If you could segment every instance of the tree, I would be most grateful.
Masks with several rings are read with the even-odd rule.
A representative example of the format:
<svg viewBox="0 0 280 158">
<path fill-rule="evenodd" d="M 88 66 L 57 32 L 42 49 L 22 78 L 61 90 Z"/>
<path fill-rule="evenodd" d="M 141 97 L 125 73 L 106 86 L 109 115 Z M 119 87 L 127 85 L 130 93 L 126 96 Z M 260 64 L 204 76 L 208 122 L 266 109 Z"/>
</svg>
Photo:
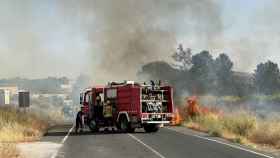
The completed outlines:
<svg viewBox="0 0 280 158">
<path fill-rule="evenodd" d="M 138 71 L 138 76 L 146 79 L 147 80 L 166 80 L 170 82 L 174 81 L 178 75 L 178 72 L 167 63 L 163 61 L 156 61 L 154 62 L 153 62 L 146 64 L 142 66 L 142 69 L 139 73 Z"/>
<path fill-rule="evenodd" d="M 176 62 L 178 63 L 174 65 L 179 68 L 181 70 L 187 70 L 191 67 L 192 63 L 191 60 L 192 54 L 192 50 L 189 48 L 188 47 L 185 51 L 182 44 L 179 44 L 178 48 L 177 49 L 178 51 L 173 54 L 172 57 L 175 61 Z"/>
<path fill-rule="evenodd" d="M 232 69 L 233 67 L 233 63 L 230 59 L 229 56 L 223 53 L 216 58 L 214 64 L 216 77 L 217 81 L 216 80 L 217 93 L 220 95 L 228 95 L 233 93 L 232 88 L 233 79 L 232 77 L 233 73 Z"/>
<path fill-rule="evenodd" d="M 174 68 L 167 63 L 163 61 L 156 61 L 144 65 L 143 67 L 142 65 L 142 69 L 139 73 L 138 71 L 138 76 L 140 79 L 147 80 L 160 80 L 165 82 L 166 81 L 171 85 L 173 86 L 175 91 L 174 92 L 175 99 L 174 99 L 176 103 L 180 103 L 178 102 L 181 101 L 181 98 L 178 98 L 185 92 L 186 92 L 189 87 L 188 86 L 190 85 L 188 76 L 188 71 L 181 71 L 177 69 Z"/>
<path fill-rule="evenodd" d="M 270 61 L 265 62 L 267 63 L 262 63 L 258 65 L 257 64 L 257 69 L 255 70 L 254 77 L 254 83 L 256 87 L 258 92 L 264 94 L 272 94 L 280 91 L 280 72 L 277 64 Z"/>
<path fill-rule="evenodd" d="M 194 93 L 203 94 L 212 91 L 214 88 L 214 82 L 216 77 L 215 75 L 214 66 L 214 62 L 213 58 L 208 51 L 202 51 L 202 52 L 193 56 L 192 57 L 192 64 L 193 64 L 190 70 L 191 79 L 193 84 L 192 88 L 191 88 Z"/>
</svg>

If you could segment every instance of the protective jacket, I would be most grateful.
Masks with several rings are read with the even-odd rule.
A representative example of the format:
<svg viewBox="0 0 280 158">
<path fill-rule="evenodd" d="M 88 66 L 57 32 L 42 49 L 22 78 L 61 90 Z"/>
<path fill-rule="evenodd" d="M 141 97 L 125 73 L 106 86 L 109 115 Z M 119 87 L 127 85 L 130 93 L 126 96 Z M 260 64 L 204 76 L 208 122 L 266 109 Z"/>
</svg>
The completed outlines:
<svg viewBox="0 0 280 158">
<path fill-rule="evenodd" d="M 103 112 L 104 116 L 105 117 L 112 117 L 112 115 L 113 109 L 111 104 L 105 104 L 104 109 L 104 114 Z"/>
</svg>

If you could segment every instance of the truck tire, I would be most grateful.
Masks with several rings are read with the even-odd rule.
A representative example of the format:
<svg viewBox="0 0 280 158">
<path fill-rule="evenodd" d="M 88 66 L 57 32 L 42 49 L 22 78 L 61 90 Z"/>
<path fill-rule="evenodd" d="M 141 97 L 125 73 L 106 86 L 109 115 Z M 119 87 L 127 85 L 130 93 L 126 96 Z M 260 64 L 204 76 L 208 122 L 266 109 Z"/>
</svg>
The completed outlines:
<svg viewBox="0 0 280 158">
<path fill-rule="evenodd" d="M 147 133 L 156 132 L 159 130 L 159 125 L 155 124 L 146 124 L 145 126 L 144 124 L 144 129 Z"/>
<path fill-rule="evenodd" d="M 98 132 L 99 130 L 99 128 L 95 120 L 91 120 L 89 124 L 88 123 L 89 128 L 91 131 L 92 132 Z"/>
<path fill-rule="evenodd" d="M 132 129 L 131 124 L 130 122 L 128 128 L 127 132 L 130 133 L 134 133 L 135 132 L 135 128 L 133 128 Z"/>
<path fill-rule="evenodd" d="M 120 132 L 124 132 L 133 133 L 135 130 L 135 128 L 132 128 L 130 123 L 128 121 L 126 117 L 127 116 L 122 115 L 120 118 L 119 126 L 118 124 L 117 127 L 122 131 Z"/>
</svg>

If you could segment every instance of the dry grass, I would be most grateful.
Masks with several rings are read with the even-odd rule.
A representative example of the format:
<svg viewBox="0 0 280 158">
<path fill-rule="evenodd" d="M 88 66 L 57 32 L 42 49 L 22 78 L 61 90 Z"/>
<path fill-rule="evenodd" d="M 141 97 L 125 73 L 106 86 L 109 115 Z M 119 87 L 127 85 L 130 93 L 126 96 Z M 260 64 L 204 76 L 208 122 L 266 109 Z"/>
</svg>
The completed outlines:
<svg viewBox="0 0 280 158">
<path fill-rule="evenodd" d="M 276 121 L 272 122 L 272 121 L 257 120 L 255 116 L 248 112 L 242 111 L 237 112 L 229 114 L 225 114 L 222 116 L 218 116 L 212 113 L 207 114 L 198 116 L 192 119 L 188 119 L 183 125 L 189 128 L 199 131 L 208 133 L 213 136 L 220 137 L 224 138 L 233 142 L 241 144 L 244 144 L 255 147 L 257 143 L 257 145 L 267 145 L 276 148 L 280 149 L 280 123 Z"/>
<path fill-rule="evenodd" d="M 13 108 L 4 107 L 0 107 L 0 142 L 12 142 L 29 141 L 38 140 L 43 134 L 47 128 L 48 125 L 46 121 L 40 119 L 36 114 L 29 112 L 23 113 L 25 112 L 20 112 Z"/>
<path fill-rule="evenodd" d="M 198 116 L 194 119 L 192 120 L 197 123 L 201 126 L 201 128 L 207 131 L 210 135 L 214 136 L 218 136 L 218 137 L 222 135 L 223 127 L 221 123 L 221 122 L 220 118 L 216 115 L 212 114 L 208 114 L 206 115 L 202 115 Z"/>
<path fill-rule="evenodd" d="M 257 129 L 253 132 L 249 138 L 252 142 L 260 144 L 272 146 L 277 148 L 280 149 L 280 123 L 275 121 L 274 122 L 270 121 L 263 121 L 259 123 Z"/>
<path fill-rule="evenodd" d="M 197 128 L 202 129 L 208 132 L 212 135 L 217 136 L 222 136 L 225 132 L 227 136 L 228 135 L 236 135 L 244 137 L 249 136 L 249 134 L 253 132 L 256 128 L 256 119 L 254 116 L 244 112 L 238 112 L 240 113 L 226 115 L 222 116 L 219 116 L 215 114 L 211 113 L 198 116 L 195 118 L 188 121 L 187 125 L 189 128 L 193 128 L 195 129 Z M 197 127 L 190 127 L 194 125 Z"/>
<path fill-rule="evenodd" d="M 235 113 L 226 115 L 220 119 L 222 119 L 223 128 L 228 131 L 239 136 L 248 137 L 256 128 L 257 124 L 256 117 L 252 114 L 248 112 L 242 111 L 240 111 Z"/>
<path fill-rule="evenodd" d="M 8 143 L 0 143 L 0 158 L 19 158 L 21 157 L 19 152 L 16 147 L 16 144 Z"/>
</svg>

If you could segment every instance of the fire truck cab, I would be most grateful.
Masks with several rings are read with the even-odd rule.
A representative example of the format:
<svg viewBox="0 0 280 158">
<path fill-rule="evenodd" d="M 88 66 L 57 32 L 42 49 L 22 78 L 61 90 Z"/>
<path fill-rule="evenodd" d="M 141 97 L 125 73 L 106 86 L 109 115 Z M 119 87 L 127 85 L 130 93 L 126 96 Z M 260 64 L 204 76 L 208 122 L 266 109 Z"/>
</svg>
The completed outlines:
<svg viewBox="0 0 280 158">
<path fill-rule="evenodd" d="M 137 128 L 144 128 L 146 132 L 156 132 L 161 124 L 169 124 L 172 119 L 174 109 L 173 102 L 173 90 L 171 86 L 165 85 L 152 85 L 142 84 L 136 83 L 132 81 L 126 81 L 121 83 L 113 82 L 108 83 L 108 85 L 104 86 L 97 86 L 90 88 L 84 90 L 80 95 L 80 104 L 82 105 L 85 116 L 85 123 L 91 131 L 96 132 L 102 127 L 106 126 L 105 122 L 105 118 L 103 116 L 103 104 L 108 101 L 112 104 L 113 110 L 113 124 L 120 130 L 124 132 L 133 132 Z M 101 103 L 97 103 L 97 96 L 101 97 Z"/>
</svg>

